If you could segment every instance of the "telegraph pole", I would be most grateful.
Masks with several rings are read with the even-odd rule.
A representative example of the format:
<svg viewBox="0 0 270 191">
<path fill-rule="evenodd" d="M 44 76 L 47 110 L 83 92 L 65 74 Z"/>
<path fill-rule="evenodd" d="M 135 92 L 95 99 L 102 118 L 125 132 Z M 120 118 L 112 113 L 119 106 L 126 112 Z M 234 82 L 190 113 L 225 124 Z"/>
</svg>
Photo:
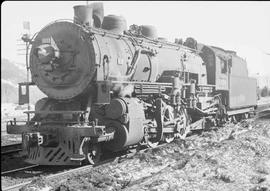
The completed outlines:
<svg viewBox="0 0 270 191">
<path fill-rule="evenodd" d="M 21 39 L 25 42 L 26 52 L 25 59 L 26 57 L 26 68 L 27 72 L 26 87 L 25 86 L 28 96 L 28 100 L 27 107 L 29 112 L 30 108 L 30 104 L 29 87 L 29 68 L 30 70 L 29 63 L 29 48 L 31 43 L 30 34 L 30 22 L 28 21 L 24 21 L 23 24 L 24 33 Z M 28 113 L 28 122 L 30 119 L 30 117 Z"/>
</svg>

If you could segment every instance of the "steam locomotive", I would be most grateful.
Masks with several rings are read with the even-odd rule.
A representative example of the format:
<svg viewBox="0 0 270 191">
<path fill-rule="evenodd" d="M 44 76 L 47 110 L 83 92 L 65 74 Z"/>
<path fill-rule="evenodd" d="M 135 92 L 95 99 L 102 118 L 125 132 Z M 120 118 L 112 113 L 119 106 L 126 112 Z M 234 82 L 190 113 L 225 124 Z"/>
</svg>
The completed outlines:
<svg viewBox="0 0 270 191">
<path fill-rule="evenodd" d="M 128 30 L 124 17 L 113 15 L 104 16 L 104 10 L 102 3 L 95 3 L 88 5 L 74 6 L 74 20 L 60 20 L 52 22 L 43 28 L 32 38 L 25 37 L 22 39 L 32 47 L 29 56 L 32 81 L 19 84 L 19 104 L 26 104 L 29 100 L 29 85 L 35 85 L 48 96 L 41 99 L 35 104 L 35 110 L 26 112 L 28 118 L 27 122 L 9 121 L 7 125 L 7 132 L 11 134 L 22 134 L 23 154 L 27 156 L 26 161 L 33 164 L 50 165 L 80 165 L 86 162 L 93 164 L 99 161 L 102 153 L 120 151 L 137 147 L 141 145 L 156 146 L 161 142 L 170 142 L 177 138 L 184 139 L 189 132 L 198 129 L 204 129 L 210 124 L 221 124 L 228 120 L 234 121 L 249 117 L 256 107 L 256 80 L 248 77 L 246 61 L 239 57 L 236 52 L 198 43 L 192 38 L 187 38 L 184 42 L 178 38 L 174 43 L 158 37 L 156 27 L 149 25 L 131 25 Z"/>
</svg>

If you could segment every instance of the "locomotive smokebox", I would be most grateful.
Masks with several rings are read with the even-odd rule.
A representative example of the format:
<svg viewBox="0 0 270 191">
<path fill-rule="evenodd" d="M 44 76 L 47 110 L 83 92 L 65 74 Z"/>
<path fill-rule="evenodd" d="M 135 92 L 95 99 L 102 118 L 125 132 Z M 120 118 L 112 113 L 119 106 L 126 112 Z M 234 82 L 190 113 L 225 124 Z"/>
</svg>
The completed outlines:
<svg viewBox="0 0 270 191">
<path fill-rule="evenodd" d="M 92 26 L 92 23 L 93 7 L 88 5 L 78 5 L 73 7 L 74 9 L 74 23 L 82 25 Z"/>
</svg>

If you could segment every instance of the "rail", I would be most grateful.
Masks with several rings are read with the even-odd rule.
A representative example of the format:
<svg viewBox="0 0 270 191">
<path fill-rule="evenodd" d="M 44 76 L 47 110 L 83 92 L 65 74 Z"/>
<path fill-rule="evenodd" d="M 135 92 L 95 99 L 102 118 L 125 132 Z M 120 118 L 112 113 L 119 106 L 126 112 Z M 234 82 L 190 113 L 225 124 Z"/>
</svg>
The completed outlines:
<svg viewBox="0 0 270 191">
<path fill-rule="evenodd" d="M 16 143 L 18 144 L 13 144 L 1 146 L 1 155 L 4 155 L 13 153 L 18 152 L 22 150 L 22 146 L 21 143 Z"/>
<path fill-rule="evenodd" d="M 65 176 L 71 175 L 69 176 L 71 176 L 75 174 L 75 173 L 79 173 L 81 174 L 86 173 L 90 170 L 89 169 L 107 164 L 113 162 L 122 158 L 127 158 L 133 156 L 137 153 L 141 153 L 151 149 L 153 148 L 146 148 L 136 152 L 134 152 L 119 156 L 105 160 L 96 165 L 88 165 L 80 167 L 62 172 L 55 174 L 50 175 L 45 177 L 44 179 L 47 180 L 53 180 L 57 178 L 66 179 Z M 25 186 L 31 183 L 31 181 L 27 181 L 25 182 L 11 186 L 2 188 L 3 191 L 18 190 L 24 186 Z M 168 144 L 165 143 L 160 145 L 159 145 L 155 148 L 159 148 L 164 146 Z"/>
<path fill-rule="evenodd" d="M 2 172 L 1 171 L 1 176 L 16 172 L 17 172 L 29 169 L 40 166 L 37 164 L 33 165 L 28 166 L 15 169 Z"/>
</svg>

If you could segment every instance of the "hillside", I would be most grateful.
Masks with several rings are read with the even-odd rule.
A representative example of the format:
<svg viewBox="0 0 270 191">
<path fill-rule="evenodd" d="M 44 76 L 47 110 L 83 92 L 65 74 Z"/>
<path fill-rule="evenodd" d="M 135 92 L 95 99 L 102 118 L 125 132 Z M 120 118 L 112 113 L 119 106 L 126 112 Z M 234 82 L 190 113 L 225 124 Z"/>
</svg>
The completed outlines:
<svg viewBox="0 0 270 191">
<path fill-rule="evenodd" d="M 26 80 L 26 73 L 25 64 L 21 63 L 17 63 L 4 58 L 1 58 L 1 103 L 18 103 L 18 83 L 21 82 L 25 82 Z M 31 103 L 35 103 L 40 98 L 45 96 L 44 94 L 39 91 L 36 87 L 31 87 L 30 100 Z"/>
</svg>

